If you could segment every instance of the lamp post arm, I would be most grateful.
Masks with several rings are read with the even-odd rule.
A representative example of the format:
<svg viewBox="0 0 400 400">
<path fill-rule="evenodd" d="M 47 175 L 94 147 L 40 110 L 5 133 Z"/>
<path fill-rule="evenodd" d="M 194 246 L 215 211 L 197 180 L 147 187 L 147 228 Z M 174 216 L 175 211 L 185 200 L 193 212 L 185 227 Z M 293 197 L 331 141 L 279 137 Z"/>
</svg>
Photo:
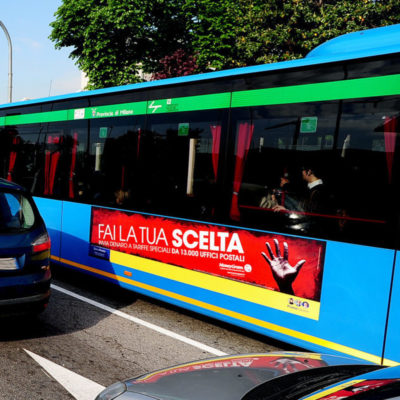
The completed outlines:
<svg viewBox="0 0 400 400">
<path fill-rule="evenodd" d="M 8 100 L 11 104 L 12 100 L 12 44 L 10 36 L 5 26 L 1 20 L 0 22 L 0 26 L 3 30 L 5 34 L 8 41 L 9 53 L 9 74 L 8 72 L 9 83 Z"/>
</svg>

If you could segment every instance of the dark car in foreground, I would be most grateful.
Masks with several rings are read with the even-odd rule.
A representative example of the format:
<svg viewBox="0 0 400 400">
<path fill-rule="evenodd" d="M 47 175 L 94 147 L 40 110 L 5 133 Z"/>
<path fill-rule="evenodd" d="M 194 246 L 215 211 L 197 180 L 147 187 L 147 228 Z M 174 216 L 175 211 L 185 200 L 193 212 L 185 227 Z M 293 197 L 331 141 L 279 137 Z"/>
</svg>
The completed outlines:
<svg viewBox="0 0 400 400">
<path fill-rule="evenodd" d="M 0 178 L 0 316 L 6 316 L 17 313 L 34 313 L 42 311 L 48 304 L 50 293 L 50 281 L 51 277 L 50 266 L 50 240 L 44 223 L 30 193 L 18 185 Z"/>
<path fill-rule="evenodd" d="M 400 367 L 387 367 L 352 358 L 310 353 L 277 352 L 273 353 L 236 355 L 192 362 L 157 371 L 111 385 L 97 396 L 96 400 L 230 400 L 267 400 L 295 399 L 314 400 L 318 399 L 333 400 L 352 398 L 357 399 L 400 399 Z"/>
</svg>

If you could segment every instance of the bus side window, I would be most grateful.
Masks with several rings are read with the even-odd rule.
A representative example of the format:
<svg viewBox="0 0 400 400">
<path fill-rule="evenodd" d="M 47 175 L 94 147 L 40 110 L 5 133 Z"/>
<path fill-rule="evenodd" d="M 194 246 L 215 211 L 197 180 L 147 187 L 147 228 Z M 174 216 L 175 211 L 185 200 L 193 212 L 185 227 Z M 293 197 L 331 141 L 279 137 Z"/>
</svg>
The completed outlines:
<svg viewBox="0 0 400 400">
<path fill-rule="evenodd" d="M 193 113 L 183 113 L 168 115 L 157 115 L 149 118 L 148 125 L 143 137 L 140 155 L 140 163 L 143 174 L 140 188 L 143 195 L 142 208 L 158 212 L 183 217 L 192 218 L 213 219 L 215 214 L 216 194 L 216 186 L 219 174 L 220 148 L 222 129 L 222 111 L 209 111 Z"/>
<path fill-rule="evenodd" d="M 238 223 L 253 226 L 261 225 L 265 228 L 305 234 L 313 234 L 317 231 L 323 231 L 335 212 L 329 196 L 320 194 L 316 195 L 317 188 L 313 189 L 313 202 L 310 198 L 307 187 L 307 176 L 302 174 L 306 165 L 314 165 L 312 178 L 324 184 L 317 189 L 319 193 L 321 188 L 329 188 L 330 180 L 329 172 L 320 167 L 326 166 L 328 160 L 333 160 L 334 154 L 333 150 L 338 108 L 338 103 L 326 103 L 322 104 L 303 104 L 260 107 L 248 110 L 242 109 L 235 112 L 236 139 L 232 197 L 230 213 L 230 218 Z M 308 166 L 307 174 L 312 174 Z"/>
<path fill-rule="evenodd" d="M 382 246 L 390 246 L 394 237 L 393 217 L 395 210 L 395 179 L 398 179 L 396 172 L 396 160 L 398 156 L 396 149 L 399 126 L 398 120 L 399 100 L 375 100 L 356 101 L 344 101 L 338 139 L 338 158 L 337 167 L 341 186 L 340 197 L 341 211 L 344 216 L 342 220 L 342 233 L 345 238 L 358 242 Z"/>
<path fill-rule="evenodd" d="M 233 173 L 233 190 L 230 214 L 232 220 L 245 225 L 254 226 L 300 234 L 381 246 L 393 239 L 393 184 L 396 177 L 396 145 L 399 126 L 397 119 L 398 100 L 374 100 L 353 102 L 345 100 L 339 108 L 338 103 L 303 104 L 268 107 L 236 111 L 236 132 L 235 169 Z M 315 180 L 323 182 L 323 194 L 318 195 L 320 206 L 310 203 Z M 280 188 L 285 173 L 290 178 L 286 190 Z"/>
<path fill-rule="evenodd" d="M 35 194 L 43 194 L 42 191 L 43 178 L 40 174 L 43 168 L 43 160 L 41 154 L 43 150 L 43 145 L 45 138 L 43 131 L 43 124 L 32 124 L 30 125 L 9 127 L 4 130 L 8 136 L 8 148 L 4 158 L 3 177 L 8 180 L 15 182 L 29 189 Z"/>
<path fill-rule="evenodd" d="M 122 118 L 102 119 L 91 121 L 90 130 L 90 175 L 89 183 L 85 197 L 94 204 L 105 205 L 113 207 L 130 209 L 135 208 L 138 198 L 140 194 L 137 188 L 137 181 L 139 180 L 138 161 L 138 154 L 140 150 L 141 136 L 143 128 L 143 117 L 120 117 Z"/>
</svg>

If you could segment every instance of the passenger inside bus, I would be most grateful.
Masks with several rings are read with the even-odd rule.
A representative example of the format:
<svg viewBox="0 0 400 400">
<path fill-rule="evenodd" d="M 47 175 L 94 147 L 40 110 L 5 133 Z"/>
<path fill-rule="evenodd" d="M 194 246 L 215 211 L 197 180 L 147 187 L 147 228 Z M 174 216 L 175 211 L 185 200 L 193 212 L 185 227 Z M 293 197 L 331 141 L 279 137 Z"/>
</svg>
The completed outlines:
<svg viewBox="0 0 400 400">
<path fill-rule="evenodd" d="M 303 208 L 305 212 L 314 213 L 328 214 L 332 213 L 331 199 L 330 198 L 327 187 L 324 182 L 321 178 L 317 168 L 311 165 L 312 166 L 302 166 L 302 179 L 306 182 L 307 186 L 307 195 L 303 203 Z"/>
<path fill-rule="evenodd" d="M 259 207 L 261 208 L 283 210 L 285 209 L 290 210 L 299 210 L 299 202 L 296 195 L 292 182 L 292 178 L 289 174 L 285 169 L 281 175 L 279 179 L 279 186 L 271 190 L 267 187 L 265 187 L 266 191 L 260 201 Z"/>
<path fill-rule="evenodd" d="M 324 182 L 321 178 L 317 168 L 313 165 L 306 165 L 301 168 L 302 179 L 307 185 L 307 191 L 303 199 L 298 203 L 293 201 L 289 204 L 288 202 L 281 202 L 274 207 L 274 211 L 296 210 L 300 210 L 306 213 L 311 213 L 326 214 L 331 212 L 331 200 Z M 284 186 L 288 187 L 288 182 Z"/>
<path fill-rule="evenodd" d="M 126 206 L 130 205 L 131 196 L 131 192 L 132 191 L 128 190 L 119 189 L 114 192 L 115 200 L 115 205 L 118 206 Z"/>
</svg>

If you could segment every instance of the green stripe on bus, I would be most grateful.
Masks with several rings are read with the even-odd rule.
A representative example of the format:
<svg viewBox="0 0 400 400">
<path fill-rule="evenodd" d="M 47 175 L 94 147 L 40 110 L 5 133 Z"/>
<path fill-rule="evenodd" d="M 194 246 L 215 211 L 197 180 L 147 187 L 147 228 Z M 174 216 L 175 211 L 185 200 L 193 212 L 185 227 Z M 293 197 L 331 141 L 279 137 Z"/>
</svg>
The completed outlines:
<svg viewBox="0 0 400 400">
<path fill-rule="evenodd" d="M 292 86 L 233 92 L 194 96 L 119 104 L 66 110 L 0 117 L 0 126 L 28 124 L 100 118 L 120 117 L 138 115 L 207 110 L 216 109 L 286 104 L 361 98 L 396 95 L 400 94 L 400 74 L 366 78 Z"/>
<path fill-rule="evenodd" d="M 16 115 L 8 116 L 5 117 L 5 125 L 17 125 L 37 123 L 63 121 L 68 119 L 68 110 L 60 110 L 62 111 L 57 111 L 37 113 Z"/>
<path fill-rule="evenodd" d="M 0 126 L 9 125 L 15 125 L 41 123 L 62 121 L 104 118 L 129 116 L 138 115 L 166 113 L 225 108 L 230 108 L 231 93 L 219 93 L 216 94 L 193 96 L 178 98 L 146 101 L 94 107 L 73 109 L 60 111 L 36 113 L 21 115 L 7 116 L 0 120 Z"/>
<path fill-rule="evenodd" d="M 140 115 L 146 114 L 147 102 L 143 101 L 144 102 L 138 102 L 103 106 L 75 109 L 38 113 L 26 114 L 1 117 L 0 121 L 0 125 L 16 125 L 40 123 L 74 120 L 113 117 Z"/>
<path fill-rule="evenodd" d="M 228 108 L 230 107 L 231 93 L 227 92 L 228 93 L 223 93 L 204 95 L 176 98 L 156 100 L 150 100 L 148 103 L 148 114 L 155 114 L 176 112 L 195 111 Z"/>
<path fill-rule="evenodd" d="M 85 108 L 69 110 L 68 118 L 69 120 L 90 119 L 102 118 L 119 117 L 138 115 L 142 115 L 146 114 L 147 102 L 143 101 L 141 102 L 125 103 L 121 104 L 100 106 L 94 107 Z"/>
<path fill-rule="evenodd" d="M 232 96 L 232 107 L 258 106 L 323 101 L 344 99 L 363 98 L 394 95 L 400 94 L 400 75 L 389 75 L 386 76 L 320 83 L 265 89 L 261 89 L 238 92 L 234 92 Z"/>
</svg>

